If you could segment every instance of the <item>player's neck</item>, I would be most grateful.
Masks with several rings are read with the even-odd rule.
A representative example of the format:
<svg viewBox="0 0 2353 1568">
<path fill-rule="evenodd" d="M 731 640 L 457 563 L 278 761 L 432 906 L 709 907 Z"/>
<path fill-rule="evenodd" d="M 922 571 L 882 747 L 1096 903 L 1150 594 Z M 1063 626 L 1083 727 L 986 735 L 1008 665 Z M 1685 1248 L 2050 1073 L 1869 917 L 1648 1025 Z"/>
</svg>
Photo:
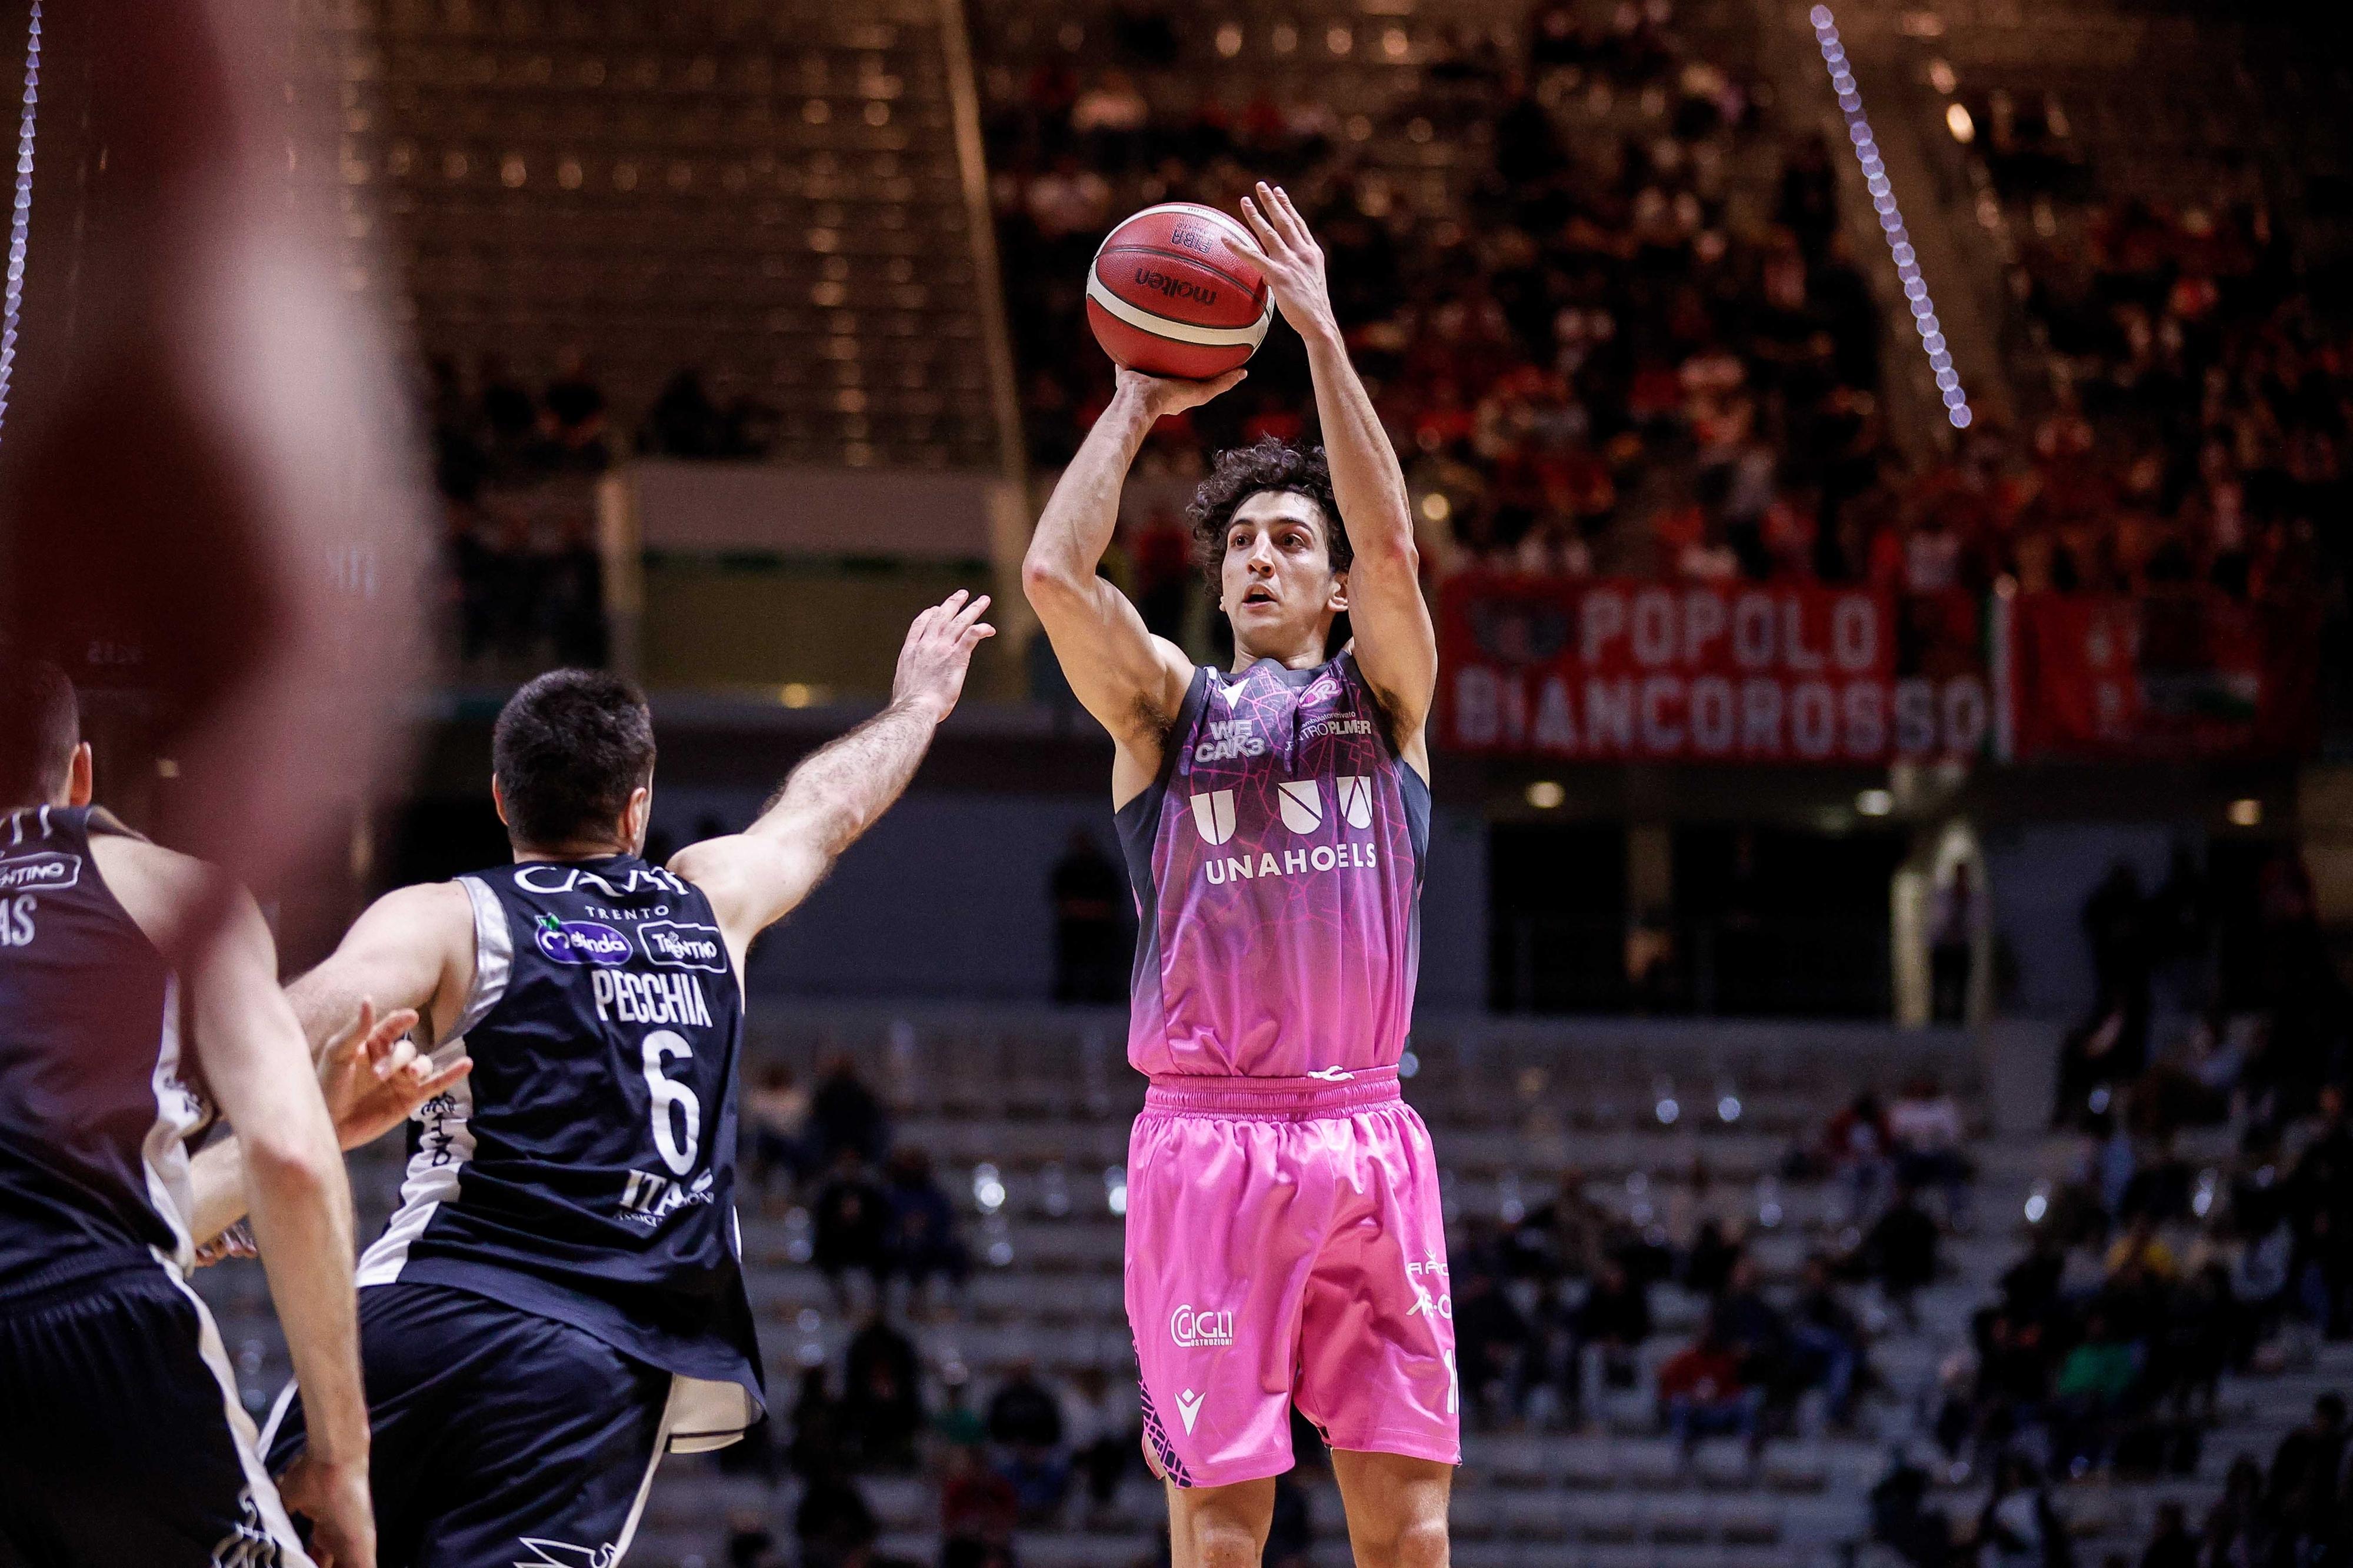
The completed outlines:
<svg viewBox="0 0 2353 1568">
<path fill-rule="evenodd" d="M 581 861 L 616 857 L 636 852 L 627 845 L 616 840 L 584 841 L 559 846 L 543 846 L 512 845 L 512 858 L 514 863 Z"/>
<path fill-rule="evenodd" d="M 1324 662 L 1324 637 L 1320 635 L 1315 642 L 1286 648 L 1278 647 L 1252 647 L 1237 637 L 1230 674 L 1240 675 L 1264 659 L 1271 659 L 1289 669 L 1296 670 L 1312 668 Z"/>
</svg>

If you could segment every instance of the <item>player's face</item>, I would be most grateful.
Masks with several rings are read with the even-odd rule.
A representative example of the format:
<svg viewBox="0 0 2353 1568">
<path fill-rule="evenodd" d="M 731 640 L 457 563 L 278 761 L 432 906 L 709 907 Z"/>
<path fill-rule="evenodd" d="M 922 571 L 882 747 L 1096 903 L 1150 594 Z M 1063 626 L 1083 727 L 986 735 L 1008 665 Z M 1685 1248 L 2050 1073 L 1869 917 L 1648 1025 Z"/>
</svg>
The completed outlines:
<svg viewBox="0 0 2353 1568">
<path fill-rule="evenodd" d="M 1239 647 L 1250 654 L 1282 658 L 1306 650 L 1319 653 L 1334 617 L 1346 609 L 1345 574 L 1334 571 L 1328 541 L 1332 522 L 1314 501 L 1291 491 L 1262 491 L 1247 498 L 1238 506 L 1226 529 L 1220 568 L 1220 605 L 1231 621 Z"/>
</svg>

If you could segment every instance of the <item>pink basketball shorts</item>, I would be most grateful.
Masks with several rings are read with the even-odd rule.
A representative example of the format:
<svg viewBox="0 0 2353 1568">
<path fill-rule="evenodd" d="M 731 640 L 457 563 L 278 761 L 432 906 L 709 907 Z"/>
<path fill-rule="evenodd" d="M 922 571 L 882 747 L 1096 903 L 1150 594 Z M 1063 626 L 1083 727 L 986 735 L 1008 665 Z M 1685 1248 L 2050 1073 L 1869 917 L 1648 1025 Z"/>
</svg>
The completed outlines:
<svg viewBox="0 0 2353 1568">
<path fill-rule="evenodd" d="M 1218 1486 L 1271 1477 L 1293 1467 L 1290 1412 L 1293 1401 L 1333 1447 L 1460 1462 L 1459 1401 L 1442 1216 L 1433 1151 L 1423 1121 L 1400 1100 L 1394 1068 L 1358 1072 L 1347 1079 L 1178 1078 L 1155 1079 L 1130 1138 L 1124 1296 L 1141 1368 L 1145 1456 L 1156 1471 L 1180 1487 Z"/>
</svg>

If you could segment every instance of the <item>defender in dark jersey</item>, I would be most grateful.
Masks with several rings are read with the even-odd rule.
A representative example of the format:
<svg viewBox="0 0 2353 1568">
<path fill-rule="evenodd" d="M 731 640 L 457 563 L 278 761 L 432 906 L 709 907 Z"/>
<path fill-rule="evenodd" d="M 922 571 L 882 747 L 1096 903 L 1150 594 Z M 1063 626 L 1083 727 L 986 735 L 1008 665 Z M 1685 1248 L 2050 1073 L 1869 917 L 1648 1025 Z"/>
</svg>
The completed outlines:
<svg viewBox="0 0 2353 1568">
<path fill-rule="evenodd" d="M 0 655 L 0 1564 L 26 1568 L 264 1568 L 309 1563 L 286 1515 L 290 1506 L 311 1515 L 322 1564 L 369 1568 L 375 1563 L 353 1309 L 348 1190 L 332 1127 L 295 1019 L 278 987 L 272 941 L 251 899 L 200 863 L 150 844 L 91 805 L 91 750 L 79 740 L 74 691 L 54 668 Z M 217 1106 L 243 1134 L 238 1184 L 249 1194 L 300 1384 L 321 1416 L 321 1442 L 280 1492 L 264 1469 L 216 1326 L 184 1279 L 193 1261 L 187 1141 Z"/>
<path fill-rule="evenodd" d="M 1460 1445 L 1459 1394 L 1436 1164 L 1427 1131 L 1397 1088 L 1419 964 L 1419 900 L 1430 832 L 1426 724 L 1438 668 L 1401 469 L 1333 318 L 1321 250 L 1286 195 L 1261 184 L 1243 205 L 1272 295 L 1308 353 L 1324 449 L 1266 443 L 1221 455 L 1190 508 L 1198 543 L 1234 635 L 1232 669 L 1197 668 L 1099 574 L 1128 468 L 1156 420 L 1208 402 L 1241 377 L 1187 384 L 1120 371 L 1114 396 L 1057 485 L 1025 559 L 1024 584 L 1078 697 L 1114 739 L 1113 797 L 1141 921 L 1129 1058 L 1152 1082 L 1130 1143 L 1125 1293 L 1143 1383 L 1146 1459 L 1166 1482 L 1175 1568 L 1242 1568 L 1259 1563 L 1273 1516 L 1274 1478 L 1292 1467 L 1291 1411 L 1304 1413 L 1329 1444 L 1359 1568 L 1440 1568 L 1448 1560 L 1447 1499 Z M 1342 614 L 1356 635 L 1335 658 L 1327 647 Z"/>
<path fill-rule="evenodd" d="M 791 910 L 902 790 L 960 691 L 987 601 L 958 594 L 917 617 L 901 655 L 890 707 L 804 762 L 750 829 L 688 847 L 663 868 L 642 860 L 656 748 L 643 700 L 615 678 L 570 669 L 539 677 L 509 701 L 493 735 L 493 792 L 514 847 L 512 864 L 388 895 L 365 912 L 328 962 L 290 988 L 298 1015 L 322 1033 L 363 999 L 417 1009 L 438 1059 L 466 1056 L 473 1071 L 411 1121 L 402 1205 L 360 1264 L 363 1352 L 375 1436 L 374 1479 L 386 1568 L 621 1562 L 661 1453 L 723 1447 L 758 1416 L 764 1381 L 742 1274 L 733 1196 L 744 956 L 754 935 Z M 302 1451 L 305 1413 L 287 1410 L 270 1456 L 282 1464 Z"/>
</svg>

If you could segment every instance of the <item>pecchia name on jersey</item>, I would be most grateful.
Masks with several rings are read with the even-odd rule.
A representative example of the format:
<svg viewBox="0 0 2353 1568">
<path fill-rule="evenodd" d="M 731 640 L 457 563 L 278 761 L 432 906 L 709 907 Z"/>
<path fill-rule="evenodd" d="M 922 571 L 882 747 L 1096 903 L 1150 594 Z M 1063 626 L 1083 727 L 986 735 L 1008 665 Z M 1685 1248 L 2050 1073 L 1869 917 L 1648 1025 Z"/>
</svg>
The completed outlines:
<svg viewBox="0 0 2353 1568">
<path fill-rule="evenodd" d="M 0 947 L 15 947 L 29 945 L 37 934 L 34 916 L 38 907 L 38 900 L 31 894 L 18 894 L 13 899 L 0 898 Z"/>
<path fill-rule="evenodd" d="M 1175 1308 L 1170 1320 L 1170 1331 L 1173 1343 L 1185 1348 L 1231 1346 L 1234 1342 L 1233 1314 L 1229 1310 L 1196 1310 L 1187 1303 Z"/>
<path fill-rule="evenodd" d="M 648 960 L 658 966 L 723 973 L 726 972 L 724 948 L 719 928 L 704 924 L 657 921 L 638 928 L 638 939 Z"/>
<path fill-rule="evenodd" d="M 58 890 L 76 887 L 82 863 L 80 856 L 56 851 L 43 851 L 0 859 L 0 893 Z"/>
<path fill-rule="evenodd" d="M 1261 877 L 1272 878 L 1327 872 L 1342 868 L 1374 868 L 1377 863 L 1373 845 L 1345 840 L 1337 845 L 1317 845 L 1304 850 L 1262 851 L 1254 861 L 1248 856 L 1205 858 L 1204 864 L 1208 881 L 1214 885 Z"/>
<path fill-rule="evenodd" d="M 601 969 L 592 974 L 592 990 L 599 1018 L 630 1023 L 712 1025 L 712 1021 L 700 986 L 690 974 L 641 974 Z"/>
<path fill-rule="evenodd" d="M 682 1184 L 667 1175 L 630 1169 L 620 1203 L 621 1217 L 630 1223 L 658 1225 L 669 1215 L 682 1207 L 712 1203 L 713 1173 L 706 1171 L 690 1185 Z"/>
<path fill-rule="evenodd" d="M 565 964 L 617 965 L 628 962 L 632 950 L 626 937 L 613 927 L 594 921 L 564 921 L 551 915 L 541 915 L 534 923 L 534 941 L 540 952 L 551 961 Z"/>
<path fill-rule="evenodd" d="M 1254 721 L 1247 717 L 1222 721 L 1210 720 L 1207 724 L 1208 736 L 1195 745 L 1194 757 L 1197 762 L 1205 763 L 1262 755 L 1267 750 L 1266 741 L 1255 733 Z"/>
</svg>

